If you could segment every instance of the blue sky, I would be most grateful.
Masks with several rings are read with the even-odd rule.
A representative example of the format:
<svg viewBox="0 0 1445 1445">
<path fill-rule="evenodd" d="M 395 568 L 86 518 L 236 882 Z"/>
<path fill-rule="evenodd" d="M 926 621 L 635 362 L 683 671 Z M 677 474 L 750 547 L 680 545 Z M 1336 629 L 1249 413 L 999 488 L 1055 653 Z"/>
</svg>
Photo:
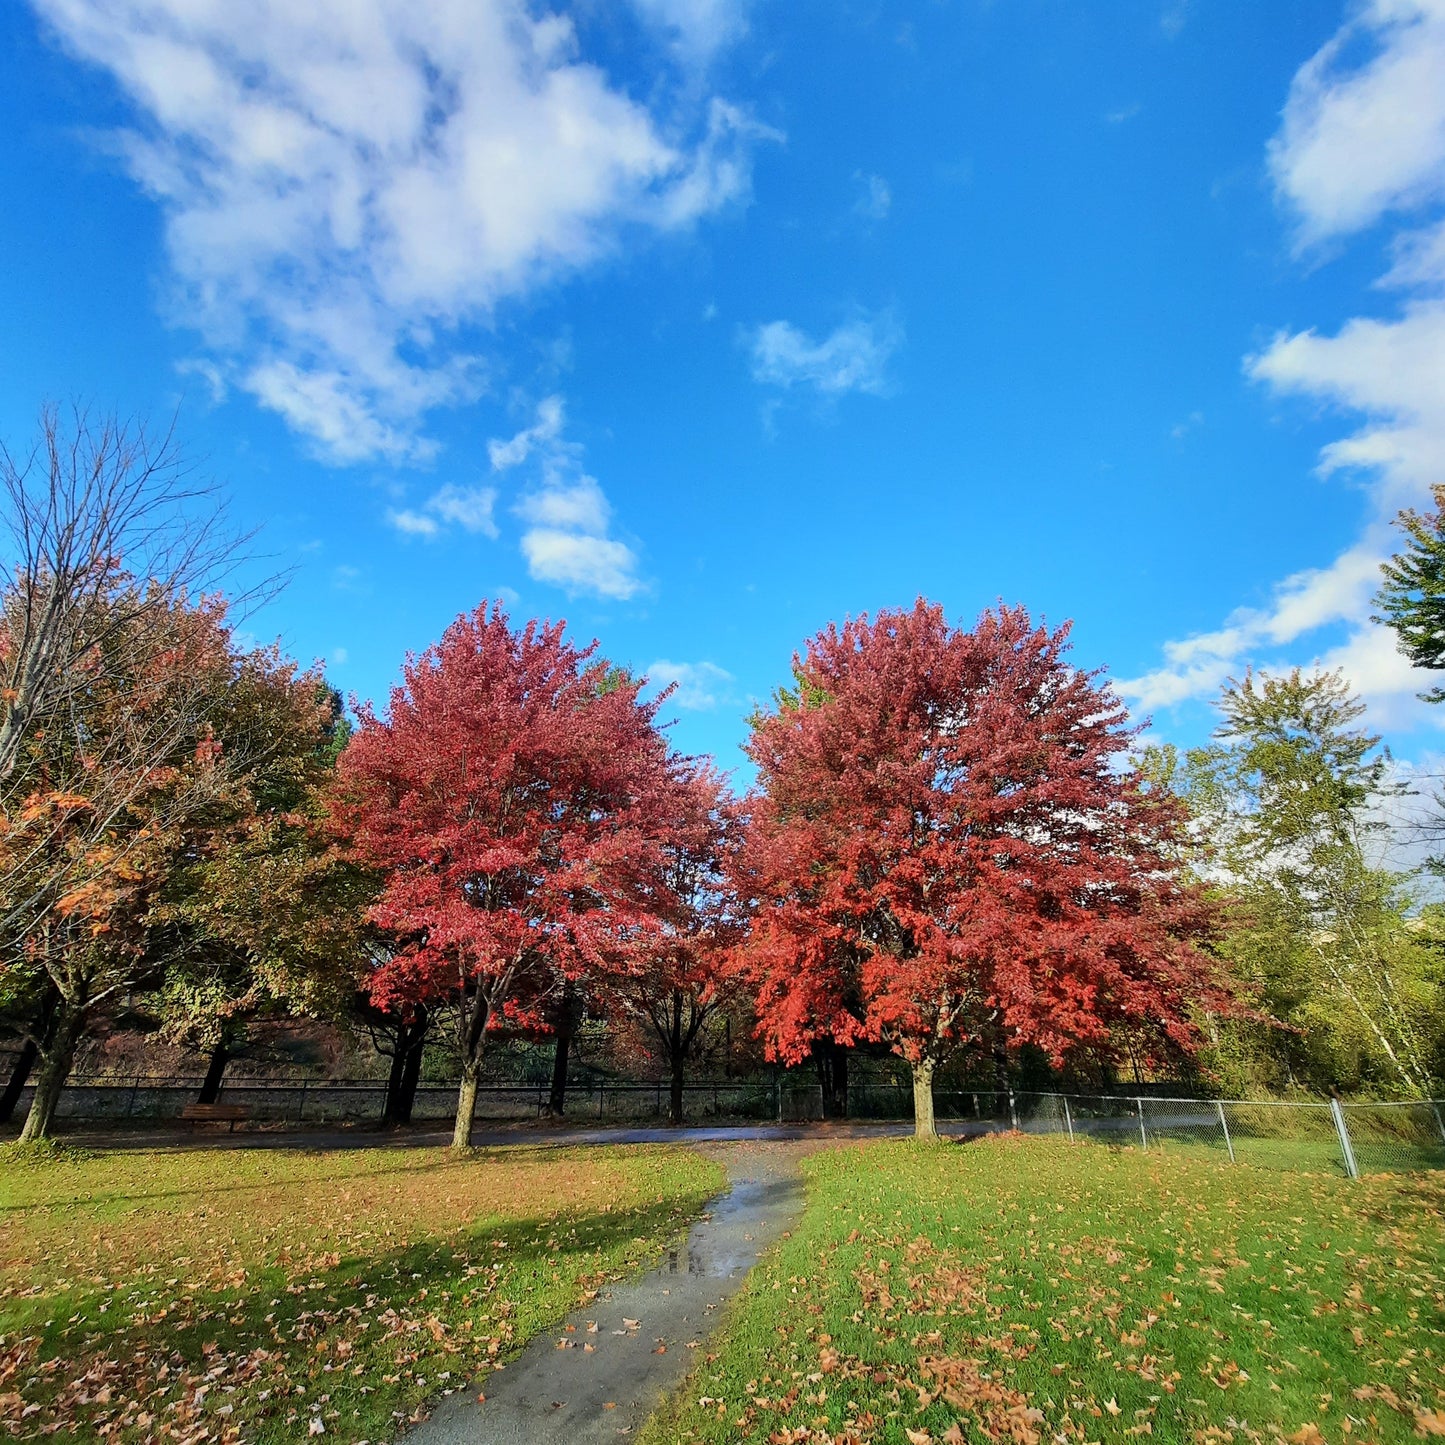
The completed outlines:
<svg viewBox="0 0 1445 1445">
<path fill-rule="evenodd" d="M 1076 659 L 1108 671 L 1165 738 L 1202 738 L 1220 681 L 1248 666 L 1343 665 L 1401 757 L 1429 760 L 1442 720 L 1368 612 L 1391 516 L 1445 477 L 1445 0 L 1249 5 L 1212 0 L 926 0 L 888 5 L 837 0 L 558 0 L 328 0 L 36 0 L 1 7 L 0 436 L 22 444 L 48 397 L 164 418 L 178 405 L 180 435 L 296 579 L 252 628 L 326 667 L 342 690 L 383 699 L 402 658 L 483 597 L 503 597 L 514 617 L 561 616 L 615 659 L 678 681 L 676 741 L 735 767 L 750 699 L 768 696 L 803 638 L 831 619 L 929 595 L 965 622 L 999 597 L 1075 627 Z"/>
</svg>

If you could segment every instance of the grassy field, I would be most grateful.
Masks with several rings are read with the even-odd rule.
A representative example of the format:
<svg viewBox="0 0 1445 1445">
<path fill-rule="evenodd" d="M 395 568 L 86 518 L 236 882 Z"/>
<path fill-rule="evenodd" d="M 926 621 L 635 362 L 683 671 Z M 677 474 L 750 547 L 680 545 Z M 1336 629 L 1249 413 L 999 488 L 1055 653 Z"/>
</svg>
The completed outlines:
<svg viewBox="0 0 1445 1445">
<path fill-rule="evenodd" d="M 1445 1431 L 1445 1176 L 1379 1176 L 1353 1184 L 1330 1173 L 1303 1176 L 1218 1162 L 1196 1153 L 1155 1153 L 1013 1136 L 956 1146 L 894 1141 L 840 1149 L 807 1160 L 809 1203 L 799 1230 L 755 1274 L 681 1397 L 642 1434 L 643 1445 L 681 1441 L 917 1445 L 1152 1440 L 1210 1442 L 1288 1441 L 1308 1445 L 1415 1440 Z"/>
<path fill-rule="evenodd" d="M 349 1441 L 389 1439 L 429 1399 L 471 1380 L 616 1277 L 631 1271 L 661 1247 L 723 1182 L 721 1169 L 691 1152 L 674 1148 L 497 1149 L 458 1162 L 437 1150 L 333 1152 L 180 1150 L 175 1152 L 34 1155 L 0 1148 L 0 1436 L 65 1440 L 295 1441 L 315 1435 Z"/>
</svg>

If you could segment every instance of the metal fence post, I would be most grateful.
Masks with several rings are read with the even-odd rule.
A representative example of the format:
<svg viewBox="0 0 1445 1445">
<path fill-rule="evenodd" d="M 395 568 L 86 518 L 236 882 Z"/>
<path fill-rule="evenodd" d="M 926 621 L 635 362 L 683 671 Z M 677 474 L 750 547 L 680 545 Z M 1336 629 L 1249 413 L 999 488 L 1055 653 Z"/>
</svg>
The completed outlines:
<svg viewBox="0 0 1445 1445">
<path fill-rule="evenodd" d="M 1231 1164 L 1237 1162 L 1222 1101 L 1216 1101 L 1218 1115 Z"/>
<path fill-rule="evenodd" d="M 1431 1106 L 1437 1127 L 1443 1141 L 1445 1141 L 1445 1122 L 1442 1117 L 1438 1101 L 1431 1100 Z"/>
<path fill-rule="evenodd" d="M 303 1079 L 298 1110 L 297 1121 L 302 1122 L 304 1118 L 305 1107 L 308 1084 L 307 1080 Z"/>
<path fill-rule="evenodd" d="M 1136 1097 L 1136 1105 L 1139 1122 L 1141 1141 L 1141 1148 L 1147 1152 L 1147 1137 L 1142 1097 Z"/>
<path fill-rule="evenodd" d="M 781 1082 L 780 1077 L 775 1075 L 774 1083 L 774 1087 L 776 1107 L 776 1119 L 779 1124 L 783 1123 L 783 1108 Z"/>
<path fill-rule="evenodd" d="M 1346 1120 L 1339 1099 L 1332 1096 L 1330 1100 L 1330 1107 L 1341 1146 L 1347 1176 L 1354 1180 L 1360 1177 L 1348 1131 Z"/>
<path fill-rule="evenodd" d="M 1075 1142 L 1074 1132 L 1068 1095 L 1062 1096 L 1064 1116 L 1069 1139 L 1070 1143 Z"/>
<path fill-rule="evenodd" d="M 1010 1121 L 1011 1127 L 1015 1132 L 1019 1128 L 1016 1102 L 1016 1096 L 1011 1088 L 1008 1093 Z"/>
</svg>

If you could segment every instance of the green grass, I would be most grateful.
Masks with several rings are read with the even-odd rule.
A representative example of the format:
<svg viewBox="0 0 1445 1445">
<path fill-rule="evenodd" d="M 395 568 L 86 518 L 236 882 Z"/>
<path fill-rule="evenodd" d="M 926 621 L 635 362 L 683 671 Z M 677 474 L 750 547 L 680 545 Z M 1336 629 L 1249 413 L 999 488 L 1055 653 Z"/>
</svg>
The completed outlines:
<svg viewBox="0 0 1445 1445">
<path fill-rule="evenodd" d="M 683 1392 L 641 1435 L 641 1445 L 672 1445 L 675 1441 L 923 1445 L 927 1442 L 1086 1442 L 1142 1439 L 1199 1442 L 1295 1441 L 1302 1445 L 1403 1441 L 1445 1432 L 1445 1180 L 1440 1175 L 1343 1180 L 1330 1171 L 1308 1176 L 1230 1164 L 1190 1151 L 1152 1153 L 1014 1136 L 954 1146 L 891 1141 L 818 1154 L 807 1161 L 808 1206 L 798 1229 L 755 1273 Z"/>
<path fill-rule="evenodd" d="M 83 1152 L 0 1148 L 0 1432 L 13 1438 L 292 1442 L 321 1427 L 329 1440 L 389 1440 L 441 1392 L 470 1382 L 599 1289 L 652 1257 L 724 1182 L 717 1165 L 677 1148 L 493 1149 L 458 1161 L 440 1150 Z"/>
</svg>

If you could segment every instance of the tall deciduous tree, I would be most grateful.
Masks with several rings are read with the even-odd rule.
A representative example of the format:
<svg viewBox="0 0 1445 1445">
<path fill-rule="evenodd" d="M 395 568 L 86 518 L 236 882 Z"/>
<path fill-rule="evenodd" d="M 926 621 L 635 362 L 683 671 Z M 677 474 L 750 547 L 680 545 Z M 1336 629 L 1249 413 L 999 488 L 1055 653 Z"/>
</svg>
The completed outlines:
<svg viewBox="0 0 1445 1445">
<path fill-rule="evenodd" d="M 43 971 L 60 997 L 41 1054 L 35 1093 L 22 1138 L 45 1136 L 82 1032 L 97 1012 L 158 975 L 164 965 L 154 952 L 153 913 L 166 881 L 235 807 L 235 795 L 270 758 L 277 742 L 273 730 L 234 726 L 263 692 L 297 689 L 314 699 L 316 686 L 270 652 L 237 653 L 223 605 L 216 599 L 192 605 L 184 597 L 146 588 L 147 605 L 122 597 L 127 621 L 110 632 L 67 685 L 66 714 L 25 737 L 9 781 L 26 784 L 23 799 L 0 817 L 0 921 L 10 946 L 0 968 Z"/>
<path fill-rule="evenodd" d="M 1281 677 L 1249 677 L 1226 688 L 1219 702 L 1223 715 L 1212 746 L 1190 753 L 1185 774 L 1189 800 L 1217 848 L 1217 866 L 1233 899 L 1232 922 L 1220 944 L 1258 988 L 1268 1012 L 1289 1026 L 1290 1033 L 1264 1036 L 1266 1050 L 1282 1049 L 1289 1078 L 1318 1085 L 1370 1083 L 1417 1096 L 1428 1093 L 1441 1076 L 1445 985 L 1434 917 L 1412 923 L 1402 877 L 1378 866 L 1383 803 L 1393 790 L 1380 740 L 1359 725 L 1365 709 L 1339 674 L 1293 672 Z"/>
<path fill-rule="evenodd" d="M 365 965 L 362 915 L 374 896 L 374 881 L 338 855 L 324 822 L 326 790 L 349 731 L 339 695 L 310 672 L 298 677 L 273 648 L 248 660 L 217 705 L 211 723 L 228 750 L 257 760 L 255 767 L 229 790 L 224 805 L 215 809 L 205 836 L 176 863 L 151 914 L 152 949 L 164 968 L 164 981 L 156 997 L 166 1037 L 204 1051 L 210 1058 L 199 1102 L 214 1102 L 231 1055 L 243 1045 L 250 1018 L 266 1008 L 336 1016 L 348 1011 Z"/>
<path fill-rule="evenodd" d="M 723 778 L 708 766 L 690 767 L 679 781 L 660 853 L 654 904 L 662 925 L 652 933 L 650 945 L 640 949 L 635 969 L 616 975 L 606 993 L 610 1013 L 637 1026 L 644 1039 L 660 1056 L 669 1077 L 669 1123 L 683 1121 L 686 1070 L 709 1024 L 736 993 L 736 979 L 727 966 L 730 955 L 742 938 L 744 925 L 727 877 L 727 862 L 739 843 L 741 820 L 737 804 L 728 796 Z"/>
<path fill-rule="evenodd" d="M 342 760 L 336 818 L 362 861 L 382 874 L 382 891 L 369 916 L 397 941 L 397 951 L 373 976 L 373 996 L 379 1005 L 453 1003 L 462 1079 L 453 1146 L 469 1146 L 486 1032 L 507 1015 L 534 1021 L 563 981 L 626 967 L 656 924 L 650 891 L 674 768 L 637 684 L 565 639 L 563 626 L 532 622 L 516 632 L 498 605 L 457 618 L 434 648 L 408 660 L 384 718 L 363 708 L 358 731 Z"/>
<path fill-rule="evenodd" d="M 916 1132 L 933 1135 L 933 1072 L 953 1050 L 1002 1036 L 1011 1046 L 1034 1042 L 1059 1061 L 1076 1044 L 1108 1049 L 1126 1025 L 1164 1046 L 1194 1047 L 1191 1003 L 1221 989 L 1188 941 L 1206 923 L 1200 895 L 1179 881 L 1174 854 L 1182 812 L 1146 792 L 1121 759 L 1133 735 L 1112 692 L 1065 661 L 1067 628 L 1050 634 L 1017 608 L 985 613 L 972 633 L 951 628 L 938 607 L 919 601 L 913 608 L 827 627 L 794 662 L 795 685 L 754 718 L 748 751 L 760 771 L 741 882 L 757 910 L 742 965 L 755 990 L 760 1024 L 774 1057 L 799 1062 L 819 1038 L 886 1040 L 914 1069 Z"/>
</svg>

